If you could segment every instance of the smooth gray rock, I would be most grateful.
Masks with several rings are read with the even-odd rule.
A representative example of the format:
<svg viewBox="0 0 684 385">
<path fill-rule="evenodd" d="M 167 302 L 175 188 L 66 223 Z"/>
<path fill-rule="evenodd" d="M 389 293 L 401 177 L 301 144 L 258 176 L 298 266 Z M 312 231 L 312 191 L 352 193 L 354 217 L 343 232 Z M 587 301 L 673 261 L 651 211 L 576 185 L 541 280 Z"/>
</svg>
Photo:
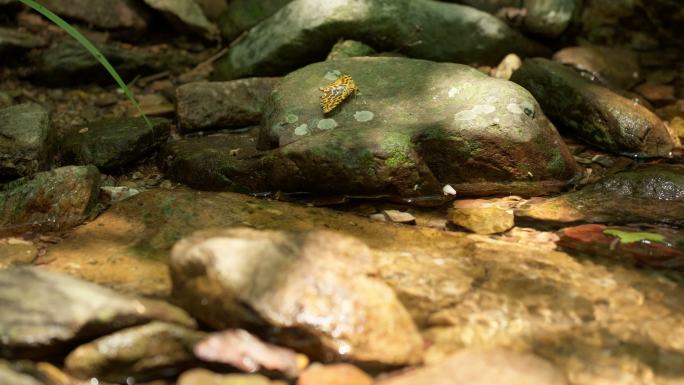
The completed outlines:
<svg viewBox="0 0 684 385">
<path fill-rule="evenodd" d="M 260 231 L 247 228 L 234 228 L 200 231 L 178 242 L 173 248 L 170 262 L 173 285 L 173 296 L 178 303 L 199 319 L 216 328 L 240 327 L 274 335 L 277 343 L 295 348 L 317 360 L 343 359 L 369 364 L 396 366 L 419 363 L 422 358 L 422 339 L 409 315 L 388 286 L 373 277 L 374 269 L 369 248 L 356 238 L 327 231 L 289 233 L 277 231 Z"/>
<path fill-rule="evenodd" d="M 0 110 L 0 178 L 25 176 L 48 169 L 51 163 L 51 158 L 53 150 L 50 144 L 50 119 L 49 112 L 40 105 L 33 103 L 26 103 L 5 108 Z"/>
<path fill-rule="evenodd" d="M 62 164 L 94 165 L 103 171 L 121 171 L 124 167 L 129 166 L 154 152 L 169 137 L 171 121 L 166 118 L 147 118 L 153 127 L 148 126 L 143 118 L 123 118 L 107 119 L 91 123 L 84 127 L 76 128 L 65 136 L 60 147 Z"/>
<path fill-rule="evenodd" d="M 250 78 L 224 82 L 200 82 L 186 84 L 178 88 L 176 94 L 179 129 L 184 132 L 191 132 L 211 129 L 236 128 L 258 124 L 261 120 L 263 107 L 273 88 L 280 78 Z"/>
<path fill-rule="evenodd" d="M 229 51 L 227 55 L 215 64 L 217 78 L 224 80 L 253 76 L 267 76 L 280 75 L 314 61 L 323 59 L 333 45 L 341 38 L 361 41 L 379 50 L 396 51 L 410 57 L 439 61 L 447 61 L 465 63 L 495 64 L 507 54 L 513 52 L 521 56 L 544 55 L 548 53 L 546 48 L 528 39 L 493 16 L 470 7 L 428 0 L 295 0 L 255 27 Z"/>
<path fill-rule="evenodd" d="M 676 138 L 666 125 L 654 114 L 644 107 L 602 86 L 591 82 L 572 69 L 550 60 L 541 58 L 524 60 L 523 66 L 512 75 L 511 80 L 528 89 L 540 103 L 543 109 L 560 128 L 579 137 L 589 143 L 615 153 L 643 157 L 668 156 L 677 143 Z"/>
<path fill-rule="evenodd" d="M 40 172 L 30 177 L 24 177 L 0 186 L 0 235 L 7 235 L 18 234 L 28 231 L 54 231 L 65 230 L 78 225 L 95 216 L 102 208 L 99 204 L 99 188 L 101 184 L 101 176 L 97 169 L 92 166 L 71 166 L 58 168 L 51 171 Z"/>
<path fill-rule="evenodd" d="M 186 30 L 208 39 L 216 39 L 218 36 L 218 27 L 210 21 L 207 18 L 199 4 L 194 0 L 144 0 L 145 4 L 156 10 L 161 12 L 174 25 L 182 31 Z"/>
<path fill-rule="evenodd" d="M 258 1 L 250 0 L 231 0 L 226 11 L 220 16 L 219 26 L 223 38 L 227 41 L 232 41 L 244 32 L 250 29 L 275 13 L 284 6 L 293 0 L 262 0 Z"/>
<path fill-rule="evenodd" d="M 194 321 L 181 310 L 167 303 L 124 296 L 105 288 L 64 274 L 51 272 L 35 267 L 20 267 L 0 271 L 0 300 L 4 306 L 0 316 L 0 353 L 3 357 L 38 358 L 48 357 L 57 353 L 64 353 L 64 349 L 83 339 L 92 339 L 126 327 L 145 323 L 152 320 L 162 320 L 191 327 L 195 326 Z"/>
</svg>

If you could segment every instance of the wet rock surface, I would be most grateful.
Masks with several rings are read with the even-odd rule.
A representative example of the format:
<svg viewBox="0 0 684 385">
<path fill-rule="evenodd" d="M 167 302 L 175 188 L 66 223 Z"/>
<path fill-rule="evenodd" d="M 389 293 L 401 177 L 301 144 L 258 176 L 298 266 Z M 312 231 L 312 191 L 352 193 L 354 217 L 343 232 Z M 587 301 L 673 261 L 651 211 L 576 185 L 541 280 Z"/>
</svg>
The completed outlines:
<svg viewBox="0 0 684 385">
<path fill-rule="evenodd" d="M 98 204 L 101 175 L 94 166 L 67 166 L 48 171 L 38 173 L 30 177 L 25 177 L 0 185 L 0 234 L 5 235 L 17 234 L 27 231 L 53 231 L 69 229 L 95 216 L 103 208 Z"/>
<path fill-rule="evenodd" d="M 551 364 L 542 359 L 531 354 L 523 354 L 512 351 L 499 350 L 485 351 L 470 351 L 466 350 L 448 358 L 436 365 L 417 370 L 378 382 L 378 385 L 394 385 L 427 384 L 442 385 L 464 383 L 475 385 L 487 385 L 495 383 L 505 385 L 530 385 L 534 384 L 545 385 L 567 385 L 568 383 L 561 372 Z"/>
<path fill-rule="evenodd" d="M 19 385 L 46 385 L 34 377 L 21 371 L 14 368 L 11 363 L 0 359 L 0 382 L 4 384 Z"/>
<path fill-rule="evenodd" d="M 418 363 L 421 359 L 422 341 L 412 321 L 389 287 L 371 276 L 374 272 L 369 248 L 356 239 L 325 231 L 295 234 L 236 228 L 227 230 L 209 230 L 197 233 L 175 244 L 170 262 L 173 285 L 173 296 L 182 306 L 204 322 L 217 328 L 240 327 L 256 330 L 270 329 L 284 343 L 301 350 L 318 359 L 329 360 L 342 357 L 360 363 L 392 366 Z"/>
<path fill-rule="evenodd" d="M 658 117 L 645 108 L 605 88 L 588 81 L 572 70 L 547 59 L 536 58 L 526 60 L 521 68 L 513 74 L 511 80 L 528 89 L 540 103 L 545 112 L 561 129 L 576 135 L 589 143 L 617 153 L 634 155 L 644 157 L 668 156 L 677 143 L 667 127 Z"/>
<path fill-rule="evenodd" d="M 361 1 L 343 0 L 329 1 L 323 8 L 316 0 L 295 0 L 255 27 L 216 65 L 218 76 L 225 80 L 251 76 L 264 76 L 281 75 L 307 63 L 306 59 L 323 58 L 338 39 L 343 38 L 361 41 L 377 49 L 386 50 L 395 50 L 414 58 L 451 62 L 495 64 L 510 51 L 525 56 L 546 54 L 546 48 L 524 37 L 493 16 L 470 7 L 427 0 L 365 0 Z M 443 44 L 454 36 L 463 36 L 458 45 Z M 312 17 L 310 11 L 313 7 L 318 9 L 317 15 Z M 474 28 L 478 34 L 470 33 Z"/>
<path fill-rule="evenodd" d="M 226 128 L 240 128 L 260 123 L 263 107 L 279 78 L 251 78 L 225 82 L 201 82 L 187 84 L 177 88 L 177 114 L 180 131 L 187 132 Z"/>
<path fill-rule="evenodd" d="M 0 109 L 0 178 L 16 177 L 29 175 L 39 171 L 43 171 L 50 167 L 53 149 L 49 141 L 51 136 L 49 117 L 49 112 L 40 105 L 33 103 L 26 103 Z"/>
<path fill-rule="evenodd" d="M 194 385 L 198 384 L 209 385 L 286 385 L 286 382 L 278 380 L 273 380 L 261 375 L 233 374 L 222 374 L 214 373 L 205 369 L 193 369 L 182 374 L 178 380 L 177 385 Z"/>
<path fill-rule="evenodd" d="M 634 262 L 640 265 L 664 268 L 680 268 L 684 266 L 684 234 L 675 230 L 654 228 L 622 227 L 608 226 L 597 224 L 588 224 L 564 229 L 560 231 L 560 238 L 558 245 L 569 251 L 591 256 L 599 256 L 618 259 L 627 262 Z"/>
<path fill-rule="evenodd" d="M 173 244 L 196 229 L 240 225 L 297 231 L 328 227 L 356 237 L 368 244 L 380 278 L 391 286 L 420 329 L 427 347 L 425 358 L 428 363 L 437 363 L 450 354 L 465 348 L 493 347 L 526 349 L 553 363 L 576 384 L 612 383 L 623 377 L 638 384 L 647 375 L 657 384 L 666 384 L 684 358 L 680 348 L 679 325 L 684 319 L 679 310 L 684 296 L 679 284 L 681 277 L 675 272 L 659 273 L 605 261 L 580 258 L 550 249 L 547 243 L 524 243 L 515 238 L 509 241 L 482 236 L 374 222 L 349 213 L 257 199 L 238 194 L 172 190 L 144 192 L 121 202 L 92 222 L 76 230 L 70 238 L 52 248 L 43 260 L 47 269 L 68 272 L 127 292 L 168 295 L 170 284 L 165 261 Z M 658 362 L 672 362 L 665 367 L 652 361 L 652 349 L 659 349 Z M 86 241 L 98 237 L 98 243 Z"/>
<path fill-rule="evenodd" d="M 194 322 L 179 309 L 163 303 L 156 303 L 120 295 L 108 289 L 61 274 L 49 272 L 33 267 L 19 267 L 0 271 L 0 285 L 3 289 L 0 293 L 4 311 L 0 314 L 0 334 L 4 337 L 0 341 L 0 351 L 4 357 L 48 357 L 58 353 L 80 339 L 96 337 L 126 327 L 157 319 L 193 326 Z"/>
<path fill-rule="evenodd" d="M 0 271 L 14 266 L 31 264 L 38 255 L 38 250 L 35 245 L 31 242 L 17 238 L 8 238 L 0 239 Z"/>
<path fill-rule="evenodd" d="M 680 226 L 684 221 L 684 167 L 680 165 L 650 165 L 640 167 L 634 170 L 621 172 L 604 178 L 576 192 L 568 193 L 536 203 L 530 202 L 527 207 L 522 207 L 516 211 L 516 221 L 528 222 L 540 222 L 550 225 L 581 223 L 610 223 L 617 224 L 640 223 L 661 223 Z"/>
<path fill-rule="evenodd" d="M 204 333 L 189 329 L 179 325 L 161 322 L 152 322 L 145 325 L 130 327 L 96 339 L 73 350 L 65 359 L 65 367 L 68 372 L 78 378 L 85 379 L 95 378 L 114 383 L 125 383 L 133 380 L 137 382 L 162 377 L 170 377 L 181 372 L 185 368 L 189 368 L 196 360 L 193 353 L 194 346 L 204 337 Z"/>
<path fill-rule="evenodd" d="M 163 118 L 149 118 L 150 126 L 141 118 L 120 118 L 97 121 L 82 127 L 74 128 L 62 141 L 60 147 L 62 164 L 93 165 L 104 172 L 117 172 L 139 160 L 155 151 L 169 137 L 171 121 Z"/>
</svg>

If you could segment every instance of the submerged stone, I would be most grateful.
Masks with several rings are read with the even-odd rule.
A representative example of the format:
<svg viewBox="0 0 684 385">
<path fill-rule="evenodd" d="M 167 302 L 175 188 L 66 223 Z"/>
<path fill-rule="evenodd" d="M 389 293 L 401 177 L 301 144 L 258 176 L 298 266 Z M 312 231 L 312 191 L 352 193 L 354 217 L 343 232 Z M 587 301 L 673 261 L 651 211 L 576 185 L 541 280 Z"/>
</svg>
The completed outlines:
<svg viewBox="0 0 684 385">
<path fill-rule="evenodd" d="M 537 203 L 530 203 L 515 211 L 516 219 L 520 221 L 545 223 L 554 226 L 578 223 L 610 223 L 617 224 L 640 223 L 659 223 L 679 226 L 684 225 L 684 166 L 678 165 L 643 165 L 634 170 L 621 172 L 603 178 L 579 191 L 569 193 Z"/>
<path fill-rule="evenodd" d="M 360 41 L 379 50 L 396 51 L 414 58 L 465 63 L 495 64 L 507 54 L 513 52 L 523 56 L 547 54 L 546 48 L 526 38 L 495 17 L 470 7 L 429 0 L 330 0 L 323 2 L 319 0 L 295 0 L 252 29 L 216 64 L 217 76 L 224 80 L 250 76 L 264 76 L 281 75 L 311 62 L 323 59 L 333 45 L 342 38 Z M 458 37 L 458 44 L 448 43 Z"/>
<path fill-rule="evenodd" d="M 14 56 L 17 60 L 22 54 L 31 49 L 44 46 L 46 45 L 46 41 L 36 35 L 29 33 L 13 29 L 0 27 L 0 54 L 3 58 L 3 65 L 18 61 L 16 60 L 12 60 Z"/>
<path fill-rule="evenodd" d="M 639 265 L 663 268 L 684 268 L 684 232 L 666 228 L 653 228 L 621 227 L 609 226 L 598 224 L 587 224 L 563 229 L 559 232 L 560 238 L 558 245 L 570 253 L 577 253 L 595 258 L 600 257 L 606 257 L 628 262 L 633 262 Z"/>
<path fill-rule="evenodd" d="M 642 157 L 668 156 L 678 142 L 665 124 L 654 114 L 644 107 L 584 78 L 578 73 L 558 63 L 542 58 L 525 60 L 522 67 L 513 74 L 511 80 L 528 89 L 540 103 L 543 109 L 560 128 L 576 135 L 591 144 L 616 153 Z"/>
<path fill-rule="evenodd" d="M 26 103 L 0 109 L 0 178 L 8 178 L 30 175 L 37 172 L 46 170 L 51 163 L 52 147 L 50 141 L 50 119 L 49 112 L 40 105 L 33 103 Z"/>
<path fill-rule="evenodd" d="M 174 245 L 171 258 L 171 269 L 174 298 L 200 320 L 216 328 L 243 327 L 261 332 L 272 331 L 281 344 L 290 345 L 318 360 L 346 359 L 370 365 L 398 366 L 417 363 L 421 361 L 422 341 L 413 322 L 390 288 L 373 276 L 374 270 L 369 248 L 357 239 L 332 232 L 320 231 L 292 233 L 235 228 L 222 230 L 208 230 L 196 233 Z"/>
<path fill-rule="evenodd" d="M 419 384 L 442 385 L 462 384 L 475 385 L 568 385 L 566 378 L 559 370 L 550 363 L 537 356 L 503 349 L 493 349 L 487 350 L 468 349 L 455 354 L 438 364 L 418 369 L 379 381 L 376 385 L 412 385 Z"/>
<path fill-rule="evenodd" d="M 427 364 L 438 363 L 452 354 L 470 348 L 498 348 L 532 352 L 555 365 L 569 378 L 581 378 L 584 384 L 654 383 L 667 385 L 684 365 L 684 336 L 682 332 L 684 300 L 683 275 L 680 271 L 641 269 L 608 259 L 581 258 L 535 243 L 454 232 L 422 227 L 417 228 L 373 221 L 353 213 L 254 198 L 244 194 L 199 191 L 180 188 L 146 191 L 117 204 L 94 221 L 78 228 L 64 241 L 50 247 L 42 262 L 45 269 L 73 272 L 119 290 L 163 297 L 169 295 L 167 258 L 174 242 L 197 230 L 210 227 L 247 226 L 262 229 L 285 229 L 296 232 L 325 228 L 331 228 L 357 238 L 369 246 L 379 279 L 389 284 L 421 330 L 425 343 Z M 207 317 L 217 307 L 207 304 L 202 311 Z M 211 384 L 201 380 L 184 382 L 181 376 L 180 384 Z M 262 278 L 265 274 L 243 275 L 248 284 L 254 275 Z M 300 297 L 316 285 L 310 285 L 295 296 Z M 237 265 L 229 265 L 226 272 L 237 272 Z M 328 315 L 339 313 L 322 306 Z M 271 267 L 267 272 L 272 275 L 278 268 Z"/>
<path fill-rule="evenodd" d="M 129 166 L 154 152 L 154 151 L 169 138 L 171 121 L 167 119 L 149 117 L 149 121 L 152 127 L 148 126 L 143 118 L 123 118 L 107 119 L 91 123 L 86 126 L 72 129 L 64 138 L 60 147 L 62 164 L 94 165 L 103 171 L 121 171 L 124 167 Z"/>
</svg>

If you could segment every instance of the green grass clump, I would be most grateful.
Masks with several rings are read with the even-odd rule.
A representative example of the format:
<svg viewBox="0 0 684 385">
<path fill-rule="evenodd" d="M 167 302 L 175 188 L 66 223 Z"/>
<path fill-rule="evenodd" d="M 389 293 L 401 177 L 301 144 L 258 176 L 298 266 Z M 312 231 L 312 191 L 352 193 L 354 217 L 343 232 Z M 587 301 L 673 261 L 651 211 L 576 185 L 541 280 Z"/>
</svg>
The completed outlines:
<svg viewBox="0 0 684 385">
<path fill-rule="evenodd" d="M 44 6 L 33 0 L 19 0 L 19 1 L 37 11 L 62 29 L 78 42 L 92 54 L 109 73 L 129 100 L 130 100 L 140 113 L 148 126 L 153 130 L 152 126 L 129 88 L 103 54 L 84 36 L 67 22 Z"/>
</svg>

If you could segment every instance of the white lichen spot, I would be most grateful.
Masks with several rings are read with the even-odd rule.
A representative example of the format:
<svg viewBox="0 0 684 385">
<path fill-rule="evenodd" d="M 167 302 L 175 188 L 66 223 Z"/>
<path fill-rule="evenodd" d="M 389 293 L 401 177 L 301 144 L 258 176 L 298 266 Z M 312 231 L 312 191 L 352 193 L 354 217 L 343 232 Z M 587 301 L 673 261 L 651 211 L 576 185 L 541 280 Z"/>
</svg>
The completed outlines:
<svg viewBox="0 0 684 385">
<path fill-rule="evenodd" d="M 487 97 L 486 96 L 485 101 L 487 103 L 496 103 L 498 100 L 499 99 L 495 96 L 492 95 Z"/>
<path fill-rule="evenodd" d="M 292 124 L 298 122 L 299 118 L 298 116 L 290 113 L 291 114 L 287 114 L 286 119 L 287 123 Z"/>
<path fill-rule="evenodd" d="M 453 98 L 454 97 L 460 93 L 460 89 L 456 87 L 451 87 L 448 92 L 448 96 L 449 98 Z"/>
<path fill-rule="evenodd" d="M 332 71 L 328 71 L 325 75 L 324 77 L 326 80 L 333 81 L 337 80 L 341 75 L 341 72 L 338 70 L 334 70 Z"/>
<path fill-rule="evenodd" d="M 465 121 L 474 119 L 482 115 L 489 114 L 496 111 L 496 107 L 492 105 L 475 105 L 472 109 L 468 110 L 461 111 L 455 114 L 454 117 L 455 120 Z"/>
<path fill-rule="evenodd" d="M 510 103 L 507 105 L 507 109 L 510 113 L 517 114 L 521 114 L 523 113 L 523 109 L 522 108 L 519 104 L 515 103 Z"/>
<path fill-rule="evenodd" d="M 301 136 L 305 135 L 309 133 L 308 126 L 307 124 L 303 124 L 295 128 L 294 133 L 296 135 Z"/>
<path fill-rule="evenodd" d="M 366 122 L 371 121 L 374 117 L 374 113 L 370 111 L 356 111 L 354 115 L 355 120 L 359 122 Z"/>
<path fill-rule="evenodd" d="M 338 126 L 338 124 L 334 119 L 328 118 L 330 119 L 323 119 L 318 122 L 317 127 L 322 130 L 327 130 L 332 129 Z"/>
<path fill-rule="evenodd" d="M 473 109 L 478 115 L 483 114 L 488 114 L 494 112 L 496 109 L 496 107 L 492 105 L 474 105 Z"/>
</svg>

